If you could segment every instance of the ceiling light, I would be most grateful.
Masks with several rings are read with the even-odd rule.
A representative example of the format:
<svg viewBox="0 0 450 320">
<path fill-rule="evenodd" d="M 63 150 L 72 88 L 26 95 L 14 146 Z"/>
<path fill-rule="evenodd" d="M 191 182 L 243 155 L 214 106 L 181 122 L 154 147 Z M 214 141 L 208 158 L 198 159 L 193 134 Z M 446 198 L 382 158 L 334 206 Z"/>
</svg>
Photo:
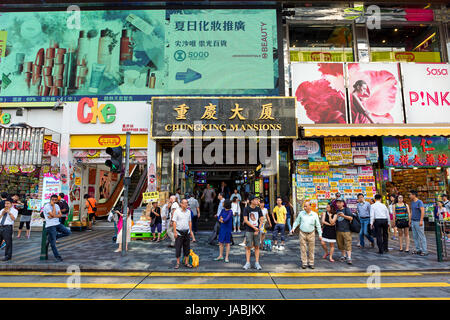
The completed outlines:
<svg viewBox="0 0 450 320">
<path fill-rule="evenodd" d="M 398 32 L 398 28 L 396 28 L 395 27 L 394 32 Z"/>
</svg>

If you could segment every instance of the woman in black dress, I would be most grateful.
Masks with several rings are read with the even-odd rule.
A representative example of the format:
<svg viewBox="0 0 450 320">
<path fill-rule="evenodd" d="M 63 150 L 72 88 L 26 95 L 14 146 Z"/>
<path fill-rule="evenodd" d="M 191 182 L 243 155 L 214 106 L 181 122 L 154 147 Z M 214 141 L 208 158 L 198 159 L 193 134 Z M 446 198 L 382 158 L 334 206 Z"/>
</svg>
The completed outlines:
<svg viewBox="0 0 450 320">
<path fill-rule="evenodd" d="M 336 231 L 335 227 L 337 218 L 337 216 L 332 208 L 330 204 L 328 204 L 326 210 L 322 215 L 322 219 L 323 231 L 321 244 L 325 252 L 323 259 L 326 259 L 329 255 L 329 261 L 334 262 L 333 256 L 336 240 Z M 330 250 L 328 252 L 327 242 L 330 246 Z"/>
</svg>

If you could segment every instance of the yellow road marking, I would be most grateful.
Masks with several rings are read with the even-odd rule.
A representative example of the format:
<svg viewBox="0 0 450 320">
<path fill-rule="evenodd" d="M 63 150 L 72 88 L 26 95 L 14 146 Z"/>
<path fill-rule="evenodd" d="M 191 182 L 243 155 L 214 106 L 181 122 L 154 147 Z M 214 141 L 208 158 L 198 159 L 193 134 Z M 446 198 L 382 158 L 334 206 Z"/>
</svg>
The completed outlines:
<svg viewBox="0 0 450 320">
<path fill-rule="evenodd" d="M 313 273 L 306 272 L 302 273 L 269 273 L 273 277 L 312 277 L 310 276 L 317 277 L 367 277 L 373 274 L 372 273 L 358 272 L 319 272 Z M 427 274 L 424 272 L 381 272 L 380 275 L 383 276 L 421 276 Z M 450 275 L 450 272 L 446 272 L 449 273 Z"/>
<path fill-rule="evenodd" d="M 81 276 L 92 277 L 144 277 L 150 275 L 150 272 L 81 272 L 80 274 Z M 0 276 L 61 276 L 65 277 L 73 275 L 73 273 L 59 272 L 40 272 L 36 271 L 28 272 L 16 272 L 0 271 Z"/>
<path fill-rule="evenodd" d="M 68 283 L 17 283 L 11 282 L 13 283 L 0 283 L 0 288 L 69 288 Z M 137 284 L 129 283 L 116 284 L 96 283 L 79 283 L 79 287 L 83 289 L 130 289 L 134 288 Z"/>
<path fill-rule="evenodd" d="M 331 289 L 354 288 L 368 288 L 368 285 L 365 283 L 350 283 L 338 284 L 333 283 L 329 284 L 279 284 L 277 285 L 279 289 L 284 289 L 289 290 L 296 289 L 294 290 L 311 289 Z M 418 283 L 380 283 L 379 286 L 381 288 L 406 288 L 443 287 L 450 287 L 450 283 L 440 282 L 420 282 Z"/>
<path fill-rule="evenodd" d="M 149 277 L 270 277 L 270 274 L 262 272 L 260 273 L 256 273 L 234 272 L 206 272 L 204 273 L 198 272 L 152 272 Z"/>
</svg>

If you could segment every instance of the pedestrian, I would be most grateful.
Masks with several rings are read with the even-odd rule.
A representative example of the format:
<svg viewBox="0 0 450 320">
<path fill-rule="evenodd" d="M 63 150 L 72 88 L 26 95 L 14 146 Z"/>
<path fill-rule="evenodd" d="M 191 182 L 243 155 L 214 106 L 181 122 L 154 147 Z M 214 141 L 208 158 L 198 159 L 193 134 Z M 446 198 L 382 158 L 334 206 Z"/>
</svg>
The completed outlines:
<svg viewBox="0 0 450 320">
<path fill-rule="evenodd" d="M 322 231 L 320 221 L 317 213 L 312 210 L 310 201 L 304 201 L 303 206 L 304 210 L 299 213 L 295 221 L 292 229 L 290 233 L 293 234 L 298 225 L 300 228 L 299 236 L 300 240 L 300 246 L 302 265 L 302 269 L 306 269 L 308 267 L 314 269 L 315 234 L 315 229 L 319 236 L 319 240 L 322 241 Z"/>
<path fill-rule="evenodd" d="M 7 198 L 4 200 L 4 208 L 0 212 L 0 243 L 4 241 L 6 245 L 5 252 L 5 256 L 1 261 L 6 261 L 11 260 L 12 256 L 12 247 L 13 229 L 14 223 L 18 215 L 18 211 L 13 206 L 13 198 Z"/>
<path fill-rule="evenodd" d="M 359 237 L 360 242 L 357 247 L 364 248 L 365 244 L 364 239 L 365 237 L 370 241 L 372 249 L 374 246 L 374 239 L 369 233 L 370 218 L 370 214 L 371 204 L 365 200 L 363 193 L 359 193 L 357 196 L 357 214 L 358 214 L 361 226 Z"/>
<path fill-rule="evenodd" d="M 216 245 L 215 241 L 217 238 L 220 230 L 221 224 L 216 220 L 213 230 L 209 237 L 208 242 L 211 245 Z M 224 202 L 225 201 L 223 193 L 219 193 L 218 196 L 219 203 L 216 215 L 215 214 L 216 219 L 220 214 L 223 208 Z"/>
<path fill-rule="evenodd" d="M 449 213 L 446 207 L 445 206 L 443 201 L 437 201 L 438 210 L 437 211 L 438 220 L 441 221 L 445 221 L 443 220 L 449 216 Z"/>
<path fill-rule="evenodd" d="M 65 226 L 65 222 L 68 216 L 69 210 L 69 206 L 65 199 L 65 194 L 63 193 L 59 193 L 59 200 L 58 204 L 61 210 L 62 216 L 60 219 L 60 223 Z"/>
<path fill-rule="evenodd" d="M 181 249 L 183 249 L 184 261 L 185 266 L 189 268 L 193 268 L 191 264 L 189 264 L 190 245 L 190 241 L 189 232 L 193 238 L 192 230 L 192 226 L 191 215 L 190 210 L 188 210 L 188 203 L 187 199 L 182 199 L 180 203 L 180 207 L 176 209 L 174 213 L 172 218 L 173 226 L 173 231 L 176 241 L 175 243 L 177 263 L 176 264 L 175 269 L 179 269 L 180 265 Z"/>
<path fill-rule="evenodd" d="M 443 194 L 442 193 L 441 198 L 445 207 L 448 213 L 449 212 L 450 214 L 450 202 L 449 198 L 447 194 Z"/>
<path fill-rule="evenodd" d="M 338 200 L 342 200 L 343 201 L 343 205 L 345 209 L 347 207 L 344 197 L 339 193 L 341 192 L 337 192 L 335 195 L 336 197 L 333 201 L 332 199 L 331 205 L 333 209 L 337 212 L 337 202 Z"/>
<path fill-rule="evenodd" d="M 353 219 L 353 215 L 348 207 L 344 207 L 344 200 L 340 199 L 335 201 L 335 203 L 337 208 L 336 213 L 337 217 L 336 226 L 336 237 L 338 248 L 341 252 L 340 262 L 346 262 L 350 265 L 352 264 L 352 259 L 351 255 L 352 247 L 352 237 L 350 229 L 350 224 Z"/>
<path fill-rule="evenodd" d="M 163 238 L 160 240 L 165 240 L 167 237 L 167 227 L 169 223 L 168 218 L 169 211 L 168 207 L 169 205 L 169 201 L 167 198 L 161 210 L 162 226 L 162 232 L 166 231 Z"/>
<path fill-rule="evenodd" d="M 260 199 L 260 206 L 263 216 L 263 224 L 262 222 L 263 227 L 261 231 L 261 236 L 260 247 L 262 250 L 264 243 L 265 237 L 268 232 L 272 227 L 271 221 L 269 215 L 268 209 L 266 208 L 265 207 L 265 203 L 264 199 Z"/>
<path fill-rule="evenodd" d="M 285 245 L 285 232 L 286 218 L 287 212 L 286 207 L 282 205 L 282 201 L 281 197 L 277 197 L 276 200 L 277 204 L 273 210 L 272 215 L 275 225 L 273 232 L 273 234 L 274 248 L 280 250 L 285 250 L 284 243 Z M 281 245 L 277 247 L 278 239 L 278 233 L 282 234 L 281 235 Z"/>
<path fill-rule="evenodd" d="M 262 212 L 259 206 L 259 199 L 252 194 L 249 198 L 250 205 L 244 209 L 244 216 L 245 238 L 246 263 L 243 267 L 244 270 L 248 270 L 251 266 L 250 262 L 251 254 L 251 249 L 254 248 L 255 256 L 255 265 L 254 265 L 257 270 L 261 270 L 262 268 L 259 262 L 260 250 L 259 248 L 260 244 L 260 231 L 263 226 L 263 219 Z"/>
<path fill-rule="evenodd" d="M 322 232 L 322 239 L 321 244 L 325 252 L 323 259 L 325 259 L 329 256 L 329 262 L 336 262 L 333 258 L 333 254 L 335 249 L 336 237 L 336 226 L 337 216 L 329 203 L 326 208 L 326 212 L 322 213 L 322 223 L 323 227 Z M 327 247 L 327 242 L 331 248 L 329 249 Z"/>
<path fill-rule="evenodd" d="M 287 214 L 286 215 L 286 223 L 288 227 L 288 231 L 290 235 L 294 235 L 290 233 L 292 229 L 291 223 L 291 219 L 292 221 L 294 215 L 294 211 L 293 207 L 290 202 L 288 198 L 286 196 L 284 203 L 284 205 L 286 209 Z"/>
<path fill-rule="evenodd" d="M 150 211 L 151 225 L 152 238 L 151 241 L 153 241 L 160 242 L 161 238 L 162 229 L 162 225 L 161 210 L 159 206 L 158 208 L 157 202 L 152 202 L 151 213 Z"/>
<path fill-rule="evenodd" d="M 231 209 L 231 200 L 225 200 L 223 208 L 221 212 L 218 217 L 218 220 L 221 225 L 219 235 L 219 256 L 214 261 L 220 261 L 224 260 L 226 264 L 229 263 L 229 255 L 231 239 L 231 235 L 233 218 L 233 212 Z M 223 253 L 224 245 L 226 246 L 225 259 L 223 257 Z"/>
<path fill-rule="evenodd" d="M 43 209 L 43 213 L 45 218 L 46 225 L 47 237 L 46 249 L 48 252 L 48 246 L 50 245 L 52 249 L 55 258 L 57 262 L 62 262 L 63 260 L 59 254 L 56 245 L 56 240 L 63 237 L 69 236 L 72 232 L 70 230 L 62 225 L 61 224 L 59 219 L 62 215 L 60 208 L 57 203 L 59 197 L 54 193 L 50 198 L 50 202 L 44 205 Z"/>
<path fill-rule="evenodd" d="M 409 254 L 409 243 L 410 245 L 409 229 L 411 225 L 411 212 L 408 204 L 404 203 L 403 195 L 399 194 L 394 205 L 394 211 L 393 220 L 398 230 L 399 242 L 399 251 L 402 252 L 403 250 L 403 241 L 406 247 L 405 252 Z"/>
<path fill-rule="evenodd" d="M 30 237 L 31 229 L 31 225 L 30 227 L 31 220 L 32 210 L 29 210 L 28 205 L 29 196 L 26 197 L 28 198 L 24 201 L 24 205 L 23 208 L 19 211 L 20 213 L 20 221 L 17 238 L 19 239 L 21 236 L 22 230 L 24 225 L 26 225 L 26 236 L 28 240 Z"/>
<path fill-rule="evenodd" d="M 232 202 L 234 198 L 238 198 L 238 201 L 241 202 L 242 200 L 242 198 L 240 194 L 239 194 L 237 189 L 234 189 L 234 193 L 231 195 L 230 199 Z"/>
<path fill-rule="evenodd" d="M 181 188 L 177 188 L 176 191 L 175 195 L 177 199 L 177 202 L 180 203 L 181 203 Z"/>
<path fill-rule="evenodd" d="M 381 203 L 382 196 L 379 194 L 375 194 L 375 204 L 371 205 L 370 214 L 370 224 L 372 229 L 375 229 L 375 236 L 377 241 L 378 253 L 381 254 L 388 252 L 388 231 L 390 219 L 389 210 L 385 205 Z"/>
<path fill-rule="evenodd" d="M 202 200 L 204 201 L 204 206 L 207 213 L 206 221 L 208 221 L 208 218 L 212 217 L 213 215 L 214 202 L 213 202 L 216 195 L 215 191 L 211 188 L 210 184 L 207 184 L 206 188 L 203 192 L 201 199 Z"/>
<path fill-rule="evenodd" d="M 418 200 L 418 193 L 414 190 L 410 190 L 409 197 L 411 201 L 411 224 L 413 236 L 414 241 L 416 249 L 412 254 L 417 254 L 423 256 L 428 255 L 427 248 L 427 242 L 424 231 L 424 217 L 425 211 L 423 203 L 419 198 Z"/>
<path fill-rule="evenodd" d="M 92 230 L 92 226 L 95 221 L 96 212 L 97 210 L 96 206 L 96 202 L 95 198 L 90 196 L 89 194 L 85 194 L 84 197 L 85 201 L 86 199 L 85 206 L 86 211 L 87 209 L 89 225 L 88 230 Z"/>
<path fill-rule="evenodd" d="M 389 196 L 389 202 L 388 207 L 389 211 L 390 221 L 394 221 L 393 215 L 394 213 L 394 207 L 396 200 L 396 196 L 392 194 L 390 195 Z M 394 225 L 395 226 L 390 225 L 388 229 L 389 231 L 392 235 L 392 240 L 396 240 L 396 235 L 398 238 L 398 231 L 396 226 Z"/>
<path fill-rule="evenodd" d="M 115 213 L 119 215 L 118 225 L 117 223 L 118 233 L 116 243 L 118 244 L 118 248 L 114 252 L 122 252 L 123 222 L 124 202 L 122 202 L 120 206 L 119 205 L 115 211 Z M 127 219 L 126 242 L 126 246 L 125 250 L 128 251 L 128 244 L 131 240 L 131 235 L 132 219 L 129 208 L 127 206 Z"/>
<path fill-rule="evenodd" d="M 219 189 L 219 193 L 222 193 L 224 198 L 225 199 L 229 199 L 230 197 L 230 190 L 227 185 L 225 181 L 222 181 L 220 186 Z"/>
<path fill-rule="evenodd" d="M 0 210 L 4 208 L 5 206 L 5 202 L 8 197 L 9 197 L 8 193 L 4 192 L 3 191 L 0 195 L 1 198 L 0 203 Z M 6 243 L 3 239 L 3 241 L 0 241 L 0 249 L 4 249 L 6 245 Z"/>
<path fill-rule="evenodd" d="M 175 211 L 179 208 L 179 204 L 177 203 L 177 199 L 175 195 L 171 195 L 169 198 L 168 215 L 168 226 L 166 223 L 167 229 L 167 234 L 170 239 L 171 242 L 168 247 L 175 247 L 175 238 L 176 240 L 173 230 L 173 223 L 172 218 Z"/>
<path fill-rule="evenodd" d="M 241 214 L 240 201 L 238 197 L 233 197 L 232 195 L 231 200 L 231 209 L 233 213 L 233 232 L 241 232 L 240 227 L 240 216 Z"/>
<path fill-rule="evenodd" d="M 192 223 L 193 231 L 195 234 L 198 230 L 198 221 L 200 218 L 200 206 L 198 200 L 194 197 L 194 193 L 189 194 L 189 197 L 185 197 L 188 199 L 188 204 L 191 211 L 192 209 L 193 214 L 193 218 Z"/>
</svg>

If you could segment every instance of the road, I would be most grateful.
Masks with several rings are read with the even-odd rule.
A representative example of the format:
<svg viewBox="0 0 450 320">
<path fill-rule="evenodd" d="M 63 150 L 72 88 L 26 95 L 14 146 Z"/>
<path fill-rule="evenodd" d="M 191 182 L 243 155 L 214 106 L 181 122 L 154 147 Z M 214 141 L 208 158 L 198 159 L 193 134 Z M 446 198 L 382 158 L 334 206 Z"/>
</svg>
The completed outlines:
<svg viewBox="0 0 450 320">
<path fill-rule="evenodd" d="M 0 300 L 15 299 L 35 300 L 70 299 L 188 299 L 208 300 L 213 299 L 234 299 L 243 300 L 266 299 L 385 299 L 443 299 L 450 300 L 450 272 L 381 272 L 380 277 L 363 273 L 325 272 L 293 273 L 249 273 L 245 272 L 225 273 L 206 273 L 192 272 L 186 269 L 179 272 L 148 272 L 120 273 L 108 272 L 83 272 L 79 276 L 63 272 L 0 272 Z M 379 288 L 368 288 L 368 283 Z M 79 284 L 79 288 L 71 288 L 67 285 L 75 287 Z"/>
</svg>

